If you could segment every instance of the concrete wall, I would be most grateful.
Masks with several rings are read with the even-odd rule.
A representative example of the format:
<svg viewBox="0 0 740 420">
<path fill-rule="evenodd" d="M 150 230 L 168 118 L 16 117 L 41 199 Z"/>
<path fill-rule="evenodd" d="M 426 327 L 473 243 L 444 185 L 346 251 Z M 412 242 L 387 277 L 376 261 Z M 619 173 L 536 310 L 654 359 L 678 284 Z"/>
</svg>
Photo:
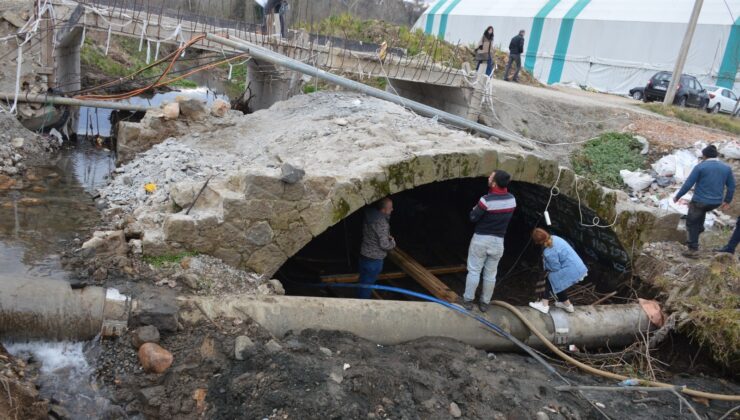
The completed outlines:
<svg viewBox="0 0 740 420">
<path fill-rule="evenodd" d="M 399 94 L 401 96 L 439 109 L 462 117 L 477 120 L 477 114 L 471 105 L 471 99 L 474 94 L 474 90 L 469 87 L 455 87 L 441 86 L 425 83 L 420 83 L 394 79 L 389 79 L 390 85 L 386 87 L 387 91 Z"/>
</svg>

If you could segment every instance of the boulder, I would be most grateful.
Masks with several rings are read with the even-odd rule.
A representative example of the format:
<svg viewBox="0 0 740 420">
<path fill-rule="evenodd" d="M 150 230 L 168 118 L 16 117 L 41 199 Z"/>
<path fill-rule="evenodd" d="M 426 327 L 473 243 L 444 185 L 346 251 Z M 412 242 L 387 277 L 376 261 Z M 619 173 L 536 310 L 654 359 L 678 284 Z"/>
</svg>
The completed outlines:
<svg viewBox="0 0 740 420">
<path fill-rule="evenodd" d="M 449 408 L 450 415 L 454 418 L 460 418 L 462 415 L 461 411 L 459 407 L 455 402 L 451 402 Z"/>
<path fill-rule="evenodd" d="M 244 352 L 255 347 L 255 343 L 247 336 L 238 336 L 235 341 L 234 352 L 235 350 L 235 358 L 238 360 L 244 360 Z"/>
<path fill-rule="evenodd" d="M 281 167 L 281 181 L 282 181 L 288 184 L 294 184 L 300 181 L 305 175 L 305 170 L 295 167 L 288 163 L 284 163 Z"/>
<path fill-rule="evenodd" d="M 195 121 L 203 119 L 207 113 L 206 107 L 204 102 L 198 99 L 182 97 L 179 97 L 176 99 L 179 104 L 180 114 L 187 118 Z"/>
<path fill-rule="evenodd" d="M 93 233 L 93 237 L 87 241 L 82 245 L 82 249 L 96 256 L 122 256 L 127 254 L 128 248 L 124 233 L 121 229 L 117 231 L 97 231 Z"/>
<path fill-rule="evenodd" d="M 163 115 L 166 120 L 175 120 L 179 117 L 180 113 L 180 105 L 176 102 L 168 103 L 163 106 Z"/>
<path fill-rule="evenodd" d="M 131 336 L 131 340 L 132 344 L 135 349 L 139 349 L 143 344 L 150 343 L 159 343 L 160 337 L 158 329 L 156 327 L 149 325 L 137 328 L 132 332 Z"/>
<path fill-rule="evenodd" d="M 278 343 L 278 342 L 273 339 L 271 339 L 265 346 L 266 349 L 268 353 L 277 353 L 283 350 L 282 346 Z"/>
<path fill-rule="evenodd" d="M 1 174 L 0 175 L 0 191 L 6 190 L 11 188 L 16 184 L 16 180 L 5 175 Z"/>
<path fill-rule="evenodd" d="M 220 99 L 216 99 L 213 103 L 210 111 L 211 115 L 215 116 L 220 118 L 225 116 L 231 108 L 230 104 Z"/>
<path fill-rule="evenodd" d="M 161 374 L 166 371 L 173 363 L 173 355 L 168 351 L 155 343 L 144 343 L 139 349 L 138 353 L 139 361 L 145 372 Z"/>
</svg>

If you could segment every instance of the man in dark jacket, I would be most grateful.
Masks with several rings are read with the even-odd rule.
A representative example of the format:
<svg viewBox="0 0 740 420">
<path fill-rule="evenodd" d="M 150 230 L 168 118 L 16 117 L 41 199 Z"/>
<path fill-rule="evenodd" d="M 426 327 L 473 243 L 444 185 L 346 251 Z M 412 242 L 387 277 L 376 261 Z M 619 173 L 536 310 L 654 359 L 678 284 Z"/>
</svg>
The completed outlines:
<svg viewBox="0 0 740 420">
<path fill-rule="evenodd" d="M 520 30 L 518 35 L 512 38 L 509 47 L 509 59 L 505 71 L 504 78 L 505 82 L 509 80 L 508 77 L 510 69 L 511 69 L 512 63 L 516 63 L 516 69 L 512 79 L 514 82 L 518 82 L 518 76 L 521 66 L 521 55 L 524 50 L 524 38 L 525 30 Z"/>
<path fill-rule="evenodd" d="M 493 292 L 496 280 L 497 268 L 504 251 L 504 238 L 509 223 L 516 207 L 516 201 L 513 195 L 508 192 L 508 186 L 512 176 L 506 172 L 498 169 L 488 178 L 489 192 L 480 199 L 469 215 L 471 222 L 475 222 L 475 233 L 470 244 L 467 265 L 468 274 L 467 274 L 463 305 L 468 310 L 472 309 L 476 291 L 480 282 L 481 272 L 483 272 L 483 287 L 478 306 L 483 313 L 487 311 Z"/>
<path fill-rule="evenodd" d="M 368 208 L 365 212 L 363 227 L 363 237 L 361 247 L 359 263 L 359 279 L 361 284 L 375 284 L 376 281 L 383 268 L 383 263 L 389 251 L 396 247 L 395 239 L 390 235 L 390 227 L 389 222 L 390 216 L 393 210 L 393 204 L 390 198 L 384 198 Z M 372 289 L 361 288 L 358 295 L 359 298 L 366 299 L 370 298 Z"/>
<path fill-rule="evenodd" d="M 718 160 L 718 151 L 714 145 L 710 145 L 702 150 L 703 161 L 694 168 L 685 182 L 674 198 L 675 203 L 695 185 L 694 193 L 689 205 L 688 214 L 686 220 L 686 228 L 688 236 L 688 250 L 684 255 L 690 257 L 696 257 L 698 253 L 700 235 L 704 230 L 705 217 L 707 213 L 721 206 L 723 210 L 727 209 L 733 198 L 735 187 L 735 180 L 731 168 Z"/>
</svg>

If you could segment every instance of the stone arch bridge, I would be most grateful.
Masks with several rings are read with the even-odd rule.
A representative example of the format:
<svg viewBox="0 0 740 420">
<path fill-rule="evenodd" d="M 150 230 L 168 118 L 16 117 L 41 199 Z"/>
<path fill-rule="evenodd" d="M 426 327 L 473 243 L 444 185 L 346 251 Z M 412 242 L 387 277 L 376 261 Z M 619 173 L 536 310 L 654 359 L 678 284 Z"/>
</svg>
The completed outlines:
<svg viewBox="0 0 740 420">
<path fill-rule="evenodd" d="M 240 117 L 234 122 L 208 133 L 208 139 L 196 134 L 185 135 L 177 141 L 196 150 L 201 161 L 218 161 L 221 169 L 198 197 L 203 180 L 176 183 L 164 188 L 163 205 L 148 204 L 134 212 L 143 232 L 143 252 L 150 255 L 174 254 L 186 250 L 213 255 L 232 265 L 270 276 L 288 259 L 329 228 L 365 206 L 383 197 L 441 181 L 486 177 L 496 169 L 508 170 L 519 185 L 518 211 L 531 218 L 541 217 L 553 185 L 561 192 L 553 201 L 564 202 L 552 216 L 556 230 L 561 231 L 583 251 L 613 262 L 615 268 L 622 271 L 629 270 L 631 255 L 659 226 L 676 226 L 675 216 L 663 217 L 654 210 L 632 204 L 624 193 L 603 188 L 589 181 L 577 178 L 573 171 L 535 151 L 527 151 L 508 143 L 497 143 L 442 126 L 435 121 L 414 115 L 396 105 L 360 95 L 341 93 L 321 93 L 298 96 L 275 105 L 271 109 Z M 293 183 L 286 182 L 280 166 L 286 163 L 303 168 L 305 176 Z M 612 228 L 588 227 L 595 215 Z M 475 203 L 459 203 L 466 207 Z"/>
</svg>

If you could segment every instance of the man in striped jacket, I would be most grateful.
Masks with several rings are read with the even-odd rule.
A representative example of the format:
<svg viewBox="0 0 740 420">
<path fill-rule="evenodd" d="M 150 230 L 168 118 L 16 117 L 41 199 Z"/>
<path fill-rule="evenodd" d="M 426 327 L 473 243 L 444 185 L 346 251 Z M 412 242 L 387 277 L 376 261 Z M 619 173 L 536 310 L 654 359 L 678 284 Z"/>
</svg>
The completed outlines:
<svg viewBox="0 0 740 420">
<path fill-rule="evenodd" d="M 464 296 L 463 305 L 466 309 L 471 310 L 482 272 L 483 276 L 483 288 L 479 302 L 479 307 L 482 312 L 487 312 L 496 281 L 497 268 L 504 251 L 504 239 L 506 231 L 516 206 L 516 201 L 513 195 L 508 192 L 508 186 L 512 176 L 506 172 L 498 169 L 488 178 L 489 193 L 482 197 L 470 213 L 470 220 L 475 223 L 475 233 L 470 244 L 467 265 L 468 271 Z"/>
</svg>

